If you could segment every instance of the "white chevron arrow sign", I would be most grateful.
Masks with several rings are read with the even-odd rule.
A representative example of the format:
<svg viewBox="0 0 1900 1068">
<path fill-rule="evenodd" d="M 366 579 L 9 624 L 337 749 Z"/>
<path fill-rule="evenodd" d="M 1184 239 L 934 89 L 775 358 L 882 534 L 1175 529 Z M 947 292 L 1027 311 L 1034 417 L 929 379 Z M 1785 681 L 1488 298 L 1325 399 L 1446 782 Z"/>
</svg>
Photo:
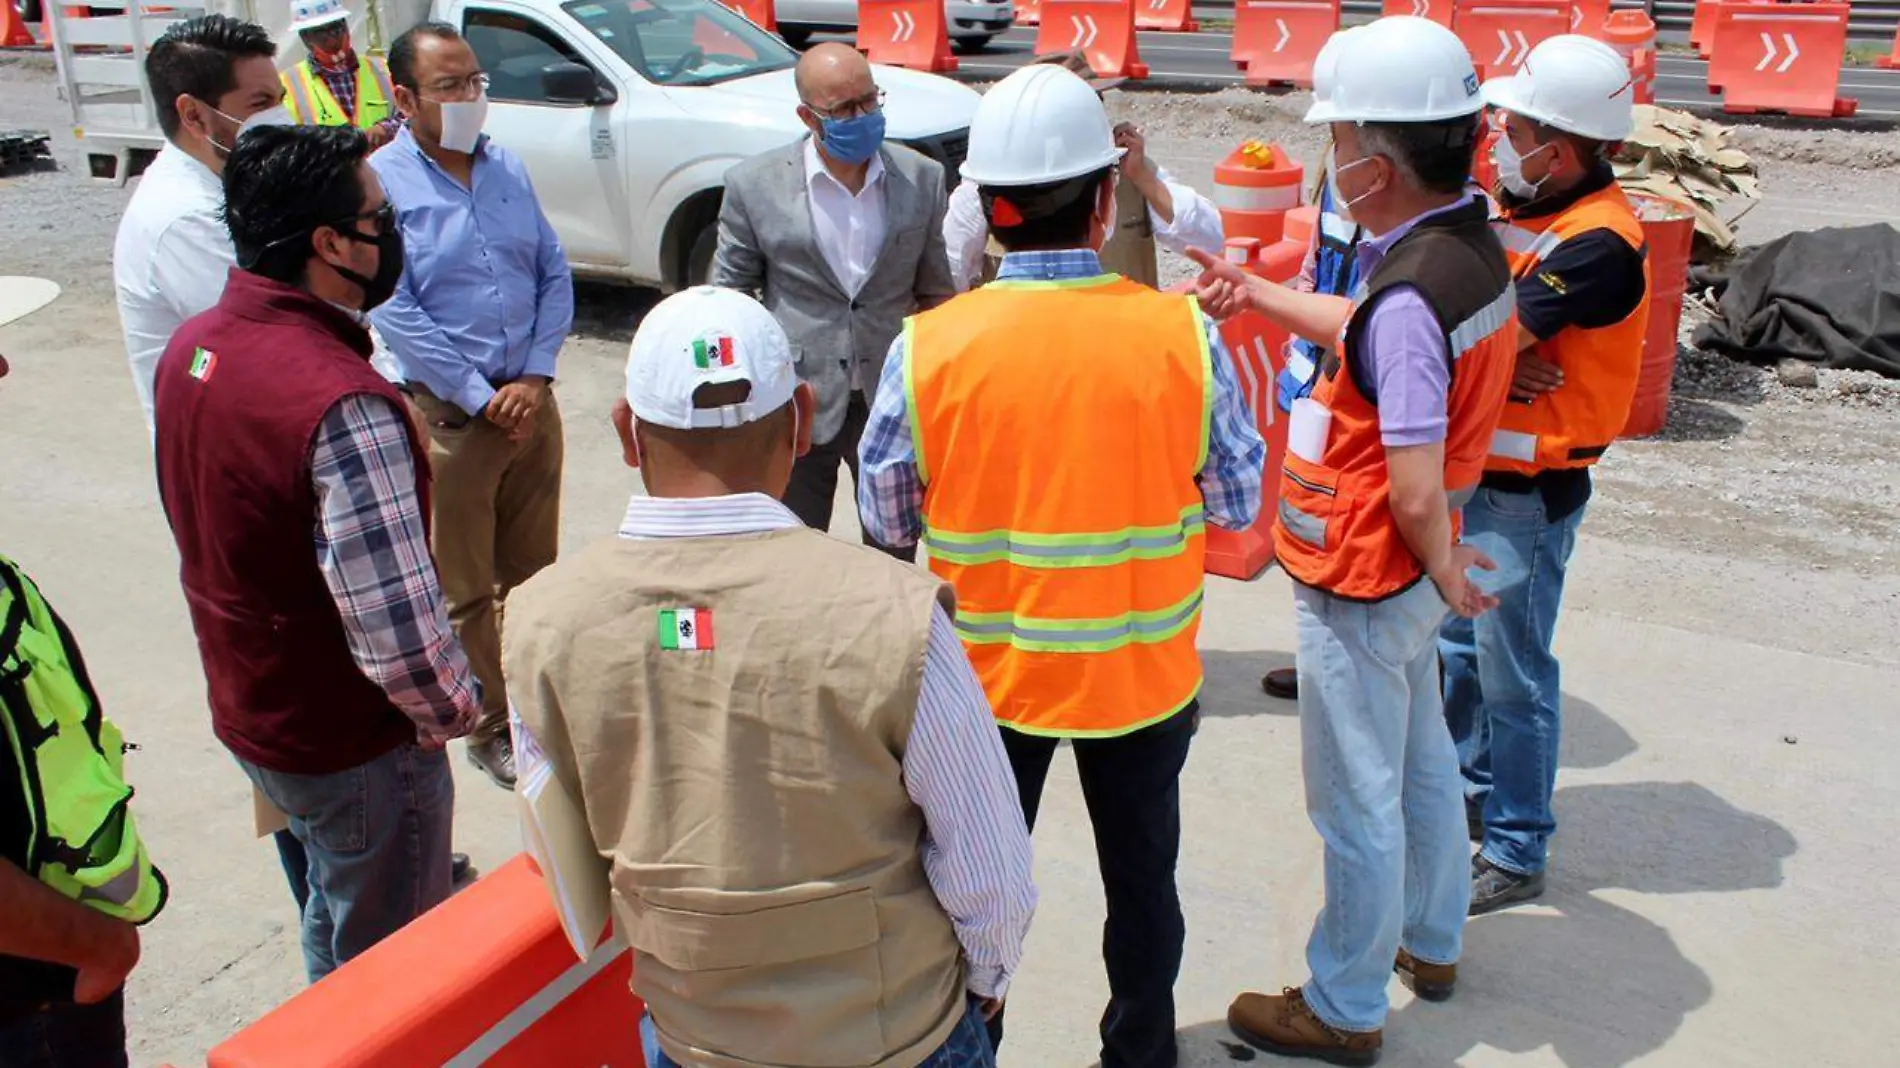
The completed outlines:
<svg viewBox="0 0 1900 1068">
<path fill-rule="evenodd" d="M 1071 49 L 1079 49 L 1091 47 L 1100 32 L 1093 15 L 1085 16 L 1070 16 L 1075 32 L 1070 45 Z"/>
<path fill-rule="evenodd" d="M 1502 44 L 1500 50 L 1492 65 L 1515 68 L 1521 66 L 1531 47 L 1523 31 L 1508 31 L 1500 29 L 1496 31 Z M 1514 36 L 1517 49 L 1514 59 L 1512 53 L 1513 45 Z"/>
<path fill-rule="evenodd" d="M 1801 54 L 1791 33 L 1783 33 L 1782 38 L 1788 49 L 1787 55 L 1775 69 L 1776 74 L 1786 73 Z M 1765 54 L 1754 70 L 1758 72 L 1764 71 L 1773 63 L 1777 56 L 1776 44 L 1771 34 L 1764 32 L 1759 34 L 1765 50 Z"/>
<path fill-rule="evenodd" d="M 1412 8 L 1411 15 L 1415 17 L 1428 17 L 1431 9 L 1430 0 L 1411 0 Z"/>
<path fill-rule="evenodd" d="M 1150 10 L 1159 12 L 1165 9 L 1168 0 L 1152 0 L 1149 6 Z"/>
<path fill-rule="evenodd" d="M 1291 36 L 1289 28 L 1283 18 L 1276 18 L 1275 21 L 1279 31 L 1279 38 L 1272 51 L 1276 53 L 1283 51 Z"/>
<path fill-rule="evenodd" d="M 915 17 L 904 11 L 894 11 L 893 16 L 894 26 L 893 43 L 902 43 L 910 41 L 916 34 L 916 26 Z"/>
</svg>

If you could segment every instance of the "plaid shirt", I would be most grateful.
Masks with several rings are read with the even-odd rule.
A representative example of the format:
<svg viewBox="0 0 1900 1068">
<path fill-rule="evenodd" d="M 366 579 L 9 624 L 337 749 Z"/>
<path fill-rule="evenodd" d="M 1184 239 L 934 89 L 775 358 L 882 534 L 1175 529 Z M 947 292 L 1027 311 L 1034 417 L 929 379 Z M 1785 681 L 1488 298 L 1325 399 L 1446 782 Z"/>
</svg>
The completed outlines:
<svg viewBox="0 0 1900 1068">
<path fill-rule="evenodd" d="M 901 333 L 888 354 L 860 448 L 859 509 L 863 528 L 880 543 L 892 546 L 913 545 L 923 533 L 923 485 L 918 476 L 904 383 L 907 355 Z M 1215 399 L 1207 461 L 1198 478 L 1210 521 L 1226 529 L 1243 529 L 1253 524 L 1259 511 L 1266 451 L 1215 322 L 1201 315 L 1212 359 Z M 1097 253 L 1083 250 L 1008 253 L 998 270 L 998 279 L 1070 279 L 1094 277 L 1103 273 Z"/>
<path fill-rule="evenodd" d="M 423 521 L 404 414 L 381 397 L 355 394 L 338 402 L 324 416 L 312 447 L 310 468 L 318 505 L 315 545 L 320 569 L 335 600 L 356 665 L 416 724 L 420 739 L 437 744 L 469 732 L 481 711 L 480 683 L 473 677 L 465 651 L 450 628 Z"/>
<path fill-rule="evenodd" d="M 335 98 L 345 115 L 354 116 L 356 112 L 359 61 L 353 53 L 348 53 L 349 62 L 340 68 L 333 69 L 325 65 L 312 56 L 310 60 L 311 69 L 319 76 Z"/>
</svg>

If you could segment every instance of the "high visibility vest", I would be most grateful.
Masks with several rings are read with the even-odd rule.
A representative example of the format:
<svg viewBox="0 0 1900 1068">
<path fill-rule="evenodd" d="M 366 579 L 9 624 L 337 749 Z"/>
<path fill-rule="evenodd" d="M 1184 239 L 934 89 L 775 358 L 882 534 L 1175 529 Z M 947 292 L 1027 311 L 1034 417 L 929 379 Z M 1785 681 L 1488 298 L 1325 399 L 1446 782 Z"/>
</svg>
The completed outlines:
<svg viewBox="0 0 1900 1068">
<path fill-rule="evenodd" d="M 124 744 L 118 729 L 104 716 L 75 641 L 34 585 L 12 561 L 0 555 L 0 727 L 9 736 L 13 766 L 0 765 L 0 774 L 11 773 L 18 781 L 0 788 L 22 790 L 30 814 L 27 872 L 60 894 L 121 920 L 143 924 L 161 911 L 167 896 L 167 885 L 147 854 L 129 805 L 133 792 L 122 776 Z"/>
<path fill-rule="evenodd" d="M 314 125 L 353 125 L 368 131 L 392 114 L 393 88 L 384 61 L 377 57 L 365 56 L 358 59 L 356 105 L 355 115 L 346 112 L 309 60 L 302 61 L 280 75 L 286 91 L 285 103 L 296 123 Z"/>
<path fill-rule="evenodd" d="M 1357 248 L 1362 236 L 1361 227 L 1333 211 L 1330 187 L 1321 185 L 1319 204 L 1318 225 L 1314 238 L 1313 292 L 1335 296 L 1349 296 L 1358 282 Z M 1316 381 L 1316 369 L 1325 351 L 1307 338 L 1293 337 L 1290 344 L 1287 362 L 1277 377 L 1277 402 L 1282 411 L 1290 411 L 1294 399 L 1309 395 Z"/>
<path fill-rule="evenodd" d="M 1515 278 L 1529 278 L 1566 239 L 1592 231 L 1607 230 L 1643 254 L 1644 298 L 1621 322 L 1599 328 L 1566 327 L 1531 351 L 1564 370 L 1564 384 L 1524 404 L 1507 404 L 1491 444 L 1487 470 L 1533 474 L 1546 469 L 1586 467 L 1595 463 L 1623 430 L 1635 394 L 1648 325 L 1650 272 L 1644 231 L 1621 187 L 1612 183 L 1556 214 L 1539 218 L 1508 218 L 1497 227 Z"/>
<path fill-rule="evenodd" d="M 1076 737 L 1119 736 L 1168 718 L 1198 696 L 1203 675 L 1196 645 L 1203 593 L 1204 506 L 1196 478 L 1207 458 L 1214 385 L 1209 345 L 1193 298 L 1159 292 L 1114 275 L 1063 281 L 1000 280 L 906 321 L 905 386 L 919 474 L 930 568 L 956 588 L 955 622 L 999 721 L 1023 733 Z"/>
<path fill-rule="evenodd" d="M 1379 601 L 1407 590 L 1423 576 L 1423 567 L 1404 541 L 1390 507 L 1390 482 L 1376 404 L 1355 381 L 1351 360 L 1374 297 L 1396 285 L 1416 286 L 1437 317 L 1451 359 L 1444 483 L 1454 509 L 1454 536 L 1458 508 L 1478 485 L 1492 431 L 1507 395 L 1516 352 L 1515 292 L 1502 251 L 1487 224 L 1483 202 L 1475 200 L 1462 209 L 1428 219 L 1394 245 L 1355 295 L 1355 304 L 1332 352 L 1327 355 L 1310 400 L 1318 409 L 1295 409 L 1289 437 L 1299 440 L 1302 421 L 1329 412 L 1328 428 L 1316 458 L 1303 457 L 1288 447 L 1274 532 L 1276 558 L 1294 580 L 1351 601 Z"/>
</svg>

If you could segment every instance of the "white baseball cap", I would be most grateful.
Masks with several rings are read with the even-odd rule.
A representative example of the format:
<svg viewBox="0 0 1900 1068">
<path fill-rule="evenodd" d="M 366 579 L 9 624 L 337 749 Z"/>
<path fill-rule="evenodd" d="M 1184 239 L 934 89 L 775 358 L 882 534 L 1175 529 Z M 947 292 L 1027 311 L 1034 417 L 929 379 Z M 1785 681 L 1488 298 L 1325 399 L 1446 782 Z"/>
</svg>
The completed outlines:
<svg viewBox="0 0 1900 1068">
<path fill-rule="evenodd" d="M 756 300 L 736 290 L 700 285 L 665 298 L 645 316 L 631 343 L 626 372 L 626 398 L 641 422 L 682 430 L 741 426 L 771 414 L 791 401 L 799 383 L 787 335 L 773 316 Z M 695 408 L 694 393 L 701 385 L 749 382 L 752 391 L 745 401 L 717 408 Z"/>
</svg>

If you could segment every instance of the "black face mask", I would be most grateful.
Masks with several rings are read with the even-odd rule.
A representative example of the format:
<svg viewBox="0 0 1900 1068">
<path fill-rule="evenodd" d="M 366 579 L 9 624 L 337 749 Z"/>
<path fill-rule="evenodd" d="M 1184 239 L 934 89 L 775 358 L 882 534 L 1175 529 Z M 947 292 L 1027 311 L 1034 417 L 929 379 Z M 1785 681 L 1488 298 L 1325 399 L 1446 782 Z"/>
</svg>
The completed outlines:
<svg viewBox="0 0 1900 1068">
<path fill-rule="evenodd" d="M 341 276 L 364 290 L 363 302 L 359 306 L 360 311 L 367 312 L 385 303 L 393 294 L 402 274 L 404 247 L 401 231 L 390 221 L 380 235 L 365 235 L 353 229 L 336 231 L 341 238 L 374 245 L 378 249 L 379 263 L 374 277 L 367 277 L 346 267 L 334 264 L 329 265 Z"/>
</svg>

